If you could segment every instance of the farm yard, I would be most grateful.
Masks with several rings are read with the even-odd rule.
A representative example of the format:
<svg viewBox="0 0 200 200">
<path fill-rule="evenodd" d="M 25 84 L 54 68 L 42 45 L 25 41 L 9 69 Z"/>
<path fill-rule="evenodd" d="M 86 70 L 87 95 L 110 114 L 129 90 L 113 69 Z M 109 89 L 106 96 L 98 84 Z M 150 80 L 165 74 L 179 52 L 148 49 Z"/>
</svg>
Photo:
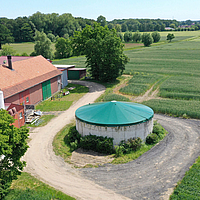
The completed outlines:
<svg viewBox="0 0 200 200">
<path fill-rule="evenodd" d="M 141 102 L 150 107 L 157 113 L 167 114 L 171 116 L 186 118 L 193 118 L 200 119 L 200 96 L 199 92 L 200 80 L 200 69 L 199 71 L 200 61 L 199 55 L 200 51 L 200 32 L 195 31 L 193 32 L 174 32 L 176 38 L 170 43 L 166 42 L 166 32 L 161 33 L 161 42 L 150 47 L 144 47 L 140 44 L 135 45 L 130 43 L 125 46 L 125 54 L 130 58 L 130 62 L 126 65 L 126 69 L 123 76 L 119 78 L 117 84 L 122 84 L 118 87 L 114 82 L 112 87 L 109 86 L 103 97 L 99 97 L 99 101 L 109 101 L 114 99 L 124 101 L 137 101 L 137 96 L 151 95 L 151 99 L 145 98 Z M 112 170 L 108 165 L 104 169 L 84 169 L 80 170 L 83 175 L 88 178 L 93 180 L 100 185 L 106 186 L 105 179 L 108 178 L 107 172 L 111 170 L 113 174 L 111 176 L 112 184 L 107 186 L 110 189 L 124 195 L 134 198 L 138 195 L 144 196 L 152 194 L 141 193 L 142 194 L 133 194 L 131 187 L 124 192 L 120 188 L 125 187 L 124 183 L 132 184 L 132 188 L 139 187 L 132 182 L 132 177 L 127 175 L 127 180 L 121 179 L 122 175 L 117 181 L 115 177 L 118 175 L 118 167 L 112 165 Z M 168 121 L 174 124 L 171 130 L 175 127 L 176 133 L 168 138 L 171 142 L 166 143 L 168 147 L 168 152 L 163 152 L 163 157 L 160 155 L 160 160 L 158 165 L 162 165 L 164 154 L 167 155 L 173 149 L 173 137 L 177 137 L 179 132 L 179 137 L 176 141 L 184 141 L 182 134 L 184 131 L 184 137 L 194 137 L 188 139 L 188 143 L 184 147 L 185 152 L 189 151 L 189 142 L 196 141 L 197 134 L 198 121 L 188 120 L 188 124 L 193 122 L 195 126 L 195 135 L 188 136 L 188 127 L 183 119 L 177 119 L 177 123 L 184 124 L 185 129 L 181 127 L 181 134 L 178 127 L 176 127 L 176 120 L 173 118 L 156 115 L 157 119 L 164 123 Z M 183 193 L 183 197 L 188 196 L 192 198 L 196 196 L 191 191 L 196 187 L 194 183 L 191 188 L 187 185 L 187 182 L 197 183 L 199 181 L 190 181 L 198 171 L 192 170 L 192 176 L 188 176 L 183 182 L 183 187 L 180 183 L 172 198 L 176 199 L 176 194 Z M 86 58 L 83 56 L 59 60 L 54 60 L 52 64 L 73 64 L 79 67 L 84 67 Z M 165 183 L 160 182 L 160 187 L 163 187 L 167 185 L 174 188 L 174 184 L 178 181 L 173 179 L 174 175 L 171 169 L 174 166 L 171 164 L 169 169 L 171 183 L 168 179 L 168 176 L 165 177 Z M 182 143 L 180 142 L 172 152 L 176 157 L 177 148 L 182 156 L 180 160 L 171 159 L 176 161 L 175 166 L 179 166 L 184 158 L 182 151 Z M 151 159 L 147 158 L 151 164 L 154 171 L 151 176 L 151 181 L 156 179 L 158 172 Z M 141 180 L 146 181 L 144 177 L 139 174 L 135 174 L 138 176 L 137 183 L 143 184 Z M 158 193 L 146 197 L 154 198 L 162 195 L 157 190 Z M 151 153 L 155 153 L 158 148 L 162 148 L 162 145 L 158 145 Z M 183 177 L 183 172 L 190 166 L 185 166 L 183 171 L 178 176 Z M 138 171 L 140 170 L 140 161 L 135 163 L 135 167 L 139 166 Z M 162 174 L 159 176 L 166 175 L 163 170 L 167 167 L 163 165 Z M 98 170 L 102 177 L 95 178 Z M 47 104 L 48 111 L 54 107 L 52 104 L 50 109 Z M 189 188 L 187 193 L 183 188 Z M 142 174 L 147 172 L 145 167 Z M 192 159 L 187 162 L 194 163 Z M 64 99 L 67 101 L 71 101 L 71 99 Z M 175 169 L 178 174 L 178 167 Z M 167 158 L 164 162 L 168 163 Z M 193 149 L 196 155 L 195 147 Z M 146 160 L 140 160 L 146 163 Z M 115 183 L 119 186 L 116 188 Z M 161 188 L 158 190 L 163 191 Z M 127 195 L 130 193 L 132 196 Z"/>
</svg>

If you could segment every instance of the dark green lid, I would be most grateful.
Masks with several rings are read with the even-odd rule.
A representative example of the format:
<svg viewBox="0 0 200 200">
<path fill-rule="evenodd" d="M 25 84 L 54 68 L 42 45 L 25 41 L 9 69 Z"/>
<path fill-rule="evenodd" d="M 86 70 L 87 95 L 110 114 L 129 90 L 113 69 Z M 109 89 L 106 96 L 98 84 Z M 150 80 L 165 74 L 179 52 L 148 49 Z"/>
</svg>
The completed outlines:
<svg viewBox="0 0 200 200">
<path fill-rule="evenodd" d="M 124 126 L 136 124 L 141 123 L 147 121 L 153 117 L 154 113 L 152 109 L 144 105 L 136 103 L 128 102 L 122 102 L 113 101 L 109 102 L 106 102 L 96 103 L 85 105 L 77 109 L 75 113 L 76 117 L 80 120 L 87 123 L 95 125 L 99 125 L 111 127 L 116 126 Z"/>
</svg>

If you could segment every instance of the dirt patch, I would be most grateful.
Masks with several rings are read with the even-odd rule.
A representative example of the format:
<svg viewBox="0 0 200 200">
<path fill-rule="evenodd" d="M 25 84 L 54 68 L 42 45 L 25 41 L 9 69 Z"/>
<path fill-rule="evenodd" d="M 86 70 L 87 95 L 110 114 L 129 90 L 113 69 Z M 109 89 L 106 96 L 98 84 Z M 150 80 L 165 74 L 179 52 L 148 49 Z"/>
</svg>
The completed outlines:
<svg viewBox="0 0 200 200">
<path fill-rule="evenodd" d="M 139 46 L 145 46 L 143 44 L 139 43 L 125 43 L 125 49 Z"/>
<path fill-rule="evenodd" d="M 95 152 L 90 150 L 91 151 L 88 151 L 84 150 L 80 148 L 78 149 L 72 153 L 71 162 L 74 166 L 79 167 L 96 166 L 103 165 L 103 164 L 112 162 L 113 158 L 114 159 L 111 155 L 107 155 Z"/>
</svg>

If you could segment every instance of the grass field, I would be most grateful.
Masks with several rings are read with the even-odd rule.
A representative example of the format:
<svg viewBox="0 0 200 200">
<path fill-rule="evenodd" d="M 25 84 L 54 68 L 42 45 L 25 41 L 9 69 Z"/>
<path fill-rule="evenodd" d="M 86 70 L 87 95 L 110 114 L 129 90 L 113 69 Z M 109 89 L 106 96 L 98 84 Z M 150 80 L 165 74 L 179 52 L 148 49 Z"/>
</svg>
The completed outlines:
<svg viewBox="0 0 200 200">
<path fill-rule="evenodd" d="M 171 196 L 170 195 L 170 200 L 190 200 L 199 200 L 200 198 L 200 156 L 196 161 L 196 163 L 192 166 L 188 172 L 186 172 L 185 176 L 178 184 L 178 185 Z"/>
<path fill-rule="evenodd" d="M 13 47 L 13 48 L 16 52 L 16 54 L 20 54 L 21 55 L 23 53 L 27 53 L 29 56 L 34 50 L 34 45 L 36 45 L 32 42 L 28 42 L 24 43 L 11 43 L 10 46 Z M 55 45 L 53 42 L 51 48 L 53 49 L 53 53 L 55 50 Z"/>
<path fill-rule="evenodd" d="M 10 192 L 8 194 L 4 199 L 5 200 L 60 200 L 75 200 L 75 198 L 73 198 L 57 190 L 38 180 L 32 176 L 27 173 L 23 172 L 18 178 L 17 180 L 13 181 Z"/>
</svg>

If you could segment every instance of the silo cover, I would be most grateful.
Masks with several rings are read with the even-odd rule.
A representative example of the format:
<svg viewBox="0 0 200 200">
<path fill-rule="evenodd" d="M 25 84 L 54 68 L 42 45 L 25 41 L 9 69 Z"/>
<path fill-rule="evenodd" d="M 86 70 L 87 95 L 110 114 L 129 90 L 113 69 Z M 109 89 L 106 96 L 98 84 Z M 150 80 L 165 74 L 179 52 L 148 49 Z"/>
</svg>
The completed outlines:
<svg viewBox="0 0 200 200">
<path fill-rule="evenodd" d="M 77 109 L 75 113 L 76 117 L 80 120 L 87 123 L 95 125 L 108 126 L 108 127 L 117 126 L 126 126 L 145 122 L 149 120 L 153 117 L 154 113 L 152 109 L 144 105 L 136 103 L 128 102 L 110 101 L 112 102 L 106 102 L 96 103 L 85 105 Z"/>
</svg>

